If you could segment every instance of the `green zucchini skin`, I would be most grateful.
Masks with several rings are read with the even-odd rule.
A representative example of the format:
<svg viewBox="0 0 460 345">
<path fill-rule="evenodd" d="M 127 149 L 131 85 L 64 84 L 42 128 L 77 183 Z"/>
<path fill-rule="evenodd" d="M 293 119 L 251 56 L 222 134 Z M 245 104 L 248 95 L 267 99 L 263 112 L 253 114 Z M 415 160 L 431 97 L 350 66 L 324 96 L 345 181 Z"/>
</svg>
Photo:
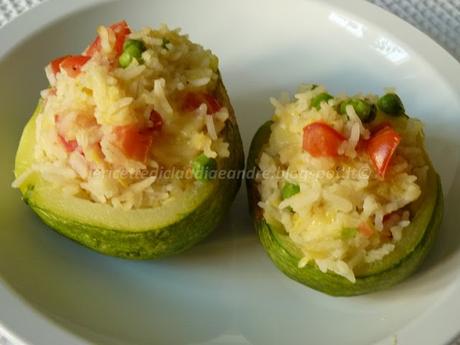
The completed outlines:
<svg viewBox="0 0 460 345">
<path fill-rule="evenodd" d="M 356 275 L 356 282 L 353 283 L 343 277 L 331 272 L 324 273 L 312 262 L 302 268 L 298 268 L 298 263 L 301 258 L 300 252 L 285 232 L 281 232 L 268 224 L 264 218 L 262 209 L 257 206 L 260 199 L 255 179 L 246 179 L 250 211 L 254 226 L 264 248 L 275 265 L 286 275 L 292 279 L 321 292 L 333 296 L 351 296 L 369 293 L 391 287 L 411 275 L 420 266 L 433 244 L 443 216 L 443 196 L 440 178 L 431 167 L 434 196 L 434 206 L 429 211 L 429 220 L 418 243 L 412 248 L 404 251 L 402 255 L 378 270 L 371 268 L 367 271 Z M 252 141 L 248 157 L 247 167 L 248 171 L 257 170 L 257 162 L 263 147 L 268 141 L 271 131 L 271 120 L 260 127 Z"/>
<path fill-rule="evenodd" d="M 177 220 L 168 225 L 159 228 L 154 226 L 150 229 L 139 231 L 128 231 L 124 229 L 99 226 L 75 219 L 60 216 L 42 204 L 36 202 L 34 185 L 30 183 L 20 189 L 24 200 L 43 221 L 51 228 L 70 239 L 103 254 L 130 259 L 152 259 L 177 254 L 195 245 L 213 231 L 230 207 L 241 185 L 241 178 L 221 179 L 210 182 L 215 184 L 208 196 L 188 214 L 177 214 Z M 219 160 L 219 169 L 228 169 L 240 170 L 244 168 L 244 156 L 242 143 L 234 111 L 221 78 L 219 78 L 216 91 L 216 95 L 220 102 L 228 108 L 230 117 L 223 132 L 224 137 L 229 144 L 230 157 Z M 23 171 L 26 164 L 20 154 L 22 141 L 26 142 L 34 139 L 24 137 L 25 129 L 18 151 L 16 161 L 16 171 L 20 166 Z M 119 212 L 131 212 L 125 210 Z"/>
</svg>

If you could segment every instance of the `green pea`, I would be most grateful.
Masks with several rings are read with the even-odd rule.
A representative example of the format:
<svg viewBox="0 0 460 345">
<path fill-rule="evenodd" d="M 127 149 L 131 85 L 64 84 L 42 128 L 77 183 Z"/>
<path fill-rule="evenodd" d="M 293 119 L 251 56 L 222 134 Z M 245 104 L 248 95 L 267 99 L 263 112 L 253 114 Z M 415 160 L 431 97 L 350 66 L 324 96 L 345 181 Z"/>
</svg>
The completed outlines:
<svg viewBox="0 0 460 345">
<path fill-rule="evenodd" d="M 133 58 L 138 59 L 136 60 L 141 61 L 142 52 L 138 47 L 137 45 L 131 44 L 132 45 L 128 45 L 119 58 L 119 62 L 120 66 L 124 68 L 128 66 L 131 62 Z"/>
<path fill-rule="evenodd" d="M 315 108 L 318 110 L 319 110 L 322 102 L 326 102 L 333 98 L 334 97 L 325 92 L 319 94 L 311 99 L 311 104 L 310 102 L 311 107 Z"/>
<path fill-rule="evenodd" d="M 300 192 L 300 186 L 297 184 L 286 182 L 283 187 L 281 191 L 281 195 L 283 200 L 291 197 Z"/>
<path fill-rule="evenodd" d="M 192 163 L 192 171 L 193 175 L 197 180 L 202 181 L 209 180 L 210 178 L 210 174 L 211 172 L 216 170 L 217 168 L 217 163 L 215 159 L 207 157 L 205 154 L 200 154 Z"/>
<path fill-rule="evenodd" d="M 125 52 L 122 53 L 119 58 L 119 65 L 124 68 L 126 68 L 131 62 L 133 58 L 129 53 L 125 51 Z"/>
<path fill-rule="evenodd" d="M 378 99 L 377 103 L 377 107 L 383 112 L 390 115 L 397 116 L 404 114 L 405 110 L 402 102 L 400 98 L 397 94 L 393 93 L 388 93 Z"/>
<path fill-rule="evenodd" d="M 138 48 L 141 52 L 146 50 L 144 43 L 142 42 L 144 41 L 132 39 L 129 39 L 125 41 L 123 45 L 123 50 L 125 51 L 130 46 L 134 46 Z"/>
<path fill-rule="evenodd" d="M 356 228 L 343 228 L 341 232 L 341 236 L 343 240 L 349 240 L 353 238 L 357 235 L 358 231 L 358 229 Z"/>
<path fill-rule="evenodd" d="M 142 50 L 136 45 L 130 45 L 123 51 L 129 53 L 133 58 L 140 59 L 142 55 Z"/>
<path fill-rule="evenodd" d="M 338 112 L 343 115 L 346 115 L 346 106 L 351 103 L 350 102 L 349 100 L 344 100 L 346 101 L 342 101 L 338 106 Z"/>
<path fill-rule="evenodd" d="M 346 114 L 346 106 L 351 105 L 362 122 L 368 122 L 372 121 L 375 116 L 375 109 L 373 105 L 368 103 L 364 100 L 352 98 L 347 100 L 340 103 L 339 110 L 340 114 Z"/>
</svg>

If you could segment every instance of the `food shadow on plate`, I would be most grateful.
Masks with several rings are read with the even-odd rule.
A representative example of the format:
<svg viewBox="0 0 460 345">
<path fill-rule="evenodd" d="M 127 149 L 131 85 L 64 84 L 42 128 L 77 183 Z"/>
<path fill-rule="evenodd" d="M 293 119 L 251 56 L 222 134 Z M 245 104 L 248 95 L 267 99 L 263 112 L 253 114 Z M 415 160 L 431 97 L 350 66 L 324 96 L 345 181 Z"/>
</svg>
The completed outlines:
<svg viewBox="0 0 460 345">
<path fill-rule="evenodd" d="M 214 258 L 210 257 L 202 262 L 189 257 L 187 265 L 176 265 L 172 262 L 150 261 L 131 261 L 101 255 L 75 243 L 49 229 L 25 206 L 14 217 L 21 217 L 15 229 L 3 230 L 1 234 L 2 245 L 0 269 L 3 279 L 28 303 L 53 322 L 88 341 L 103 345 L 122 344 L 150 344 L 153 338 L 160 344 L 183 344 L 191 342 L 200 343 L 218 336 L 227 322 L 227 315 L 222 312 L 226 283 L 212 278 L 214 271 L 225 269 L 218 259 L 218 267 L 204 266 L 196 272 L 204 279 L 191 281 L 190 269 Z M 160 337 L 157 329 L 171 329 L 180 328 L 181 332 L 162 332 Z M 206 274 L 212 275 L 207 284 L 199 283 L 204 281 Z M 128 330 L 127 320 L 136 320 L 130 323 Z M 206 316 L 197 319 L 196 314 Z"/>
</svg>

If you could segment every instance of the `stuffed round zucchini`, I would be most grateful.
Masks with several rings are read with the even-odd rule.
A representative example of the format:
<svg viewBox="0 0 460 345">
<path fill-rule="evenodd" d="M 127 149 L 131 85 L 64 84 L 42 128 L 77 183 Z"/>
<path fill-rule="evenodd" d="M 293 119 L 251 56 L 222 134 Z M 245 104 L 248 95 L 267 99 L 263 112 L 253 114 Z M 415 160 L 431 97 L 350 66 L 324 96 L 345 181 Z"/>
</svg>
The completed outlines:
<svg viewBox="0 0 460 345">
<path fill-rule="evenodd" d="M 105 254 L 129 258 L 155 258 L 180 252 L 190 247 L 210 233 L 230 206 L 240 186 L 240 179 L 215 179 L 214 171 L 242 169 L 244 162 L 242 144 L 234 113 L 219 73 L 217 57 L 175 30 L 162 26 L 157 30 L 146 28 L 133 33 L 123 21 L 108 27 L 100 26 L 96 40 L 80 55 L 65 56 L 52 61 L 45 69 L 50 85 L 43 91 L 36 111 L 24 129 L 16 157 L 14 186 L 19 188 L 25 201 L 51 228 L 88 247 Z"/>
<path fill-rule="evenodd" d="M 257 171 L 256 178 L 247 180 L 251 213 L 262 244 L 277 267 L 289 277 L 315 289 L 331 295 L 345 296 L 363 294 L 392 286 L 411 274 L 420 264 L 431 246 L 442 217 L 443 198 L 439 176 L 435 171 L 424 148 L 424 136 L 421 122 L 406 115 L 400 98 L 391 90 L 381 97 L 373 95 L 331 96 L 322 86 L 306 85 L 301 87 L 294 99 L 272 100 L 275 110 L 273 119 L 262 126 L 253 139 L 248 159 L 248 169 Z"/>
</svg>

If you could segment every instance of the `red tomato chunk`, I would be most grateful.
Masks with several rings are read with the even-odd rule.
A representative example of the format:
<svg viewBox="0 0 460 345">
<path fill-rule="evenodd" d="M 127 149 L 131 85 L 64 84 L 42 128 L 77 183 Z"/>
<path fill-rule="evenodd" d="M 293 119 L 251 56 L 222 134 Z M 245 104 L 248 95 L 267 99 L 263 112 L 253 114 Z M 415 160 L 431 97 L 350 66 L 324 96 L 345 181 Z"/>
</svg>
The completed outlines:
<svg viewBox="0 0 460 345">
<path fill-rule="evenodd" d="M 114 49 L 116 53 L 116 56 L 118 56 L 122 53 L 123 49 L 123 45 L 125 41 L 127 35 L 131 34 L 131 31 L 126 21 L 123 20 L 117 23 L 113 24 L 109 27 L 114 33 L 116 39 Z M 100 37 L 99 36 L 89 45 L 84 54 L 86 56 L 92 57 L 94 55 L 99 51 L 100 51 L 101 47 Z"/>
<path fill-rule="evenodd" d="M 207 104 L 207 114 L 213 114 L 219 111 L 222 107 L 217 99 L 213 95 L 206 93 L 198 92 L 189 92 L 184 97 L 182 105 L 182 109 L 187 112 L 191 112 L 198 108 L 202 104 Z"/>
<path fill-rule="evenodd" d="M 159 131 L 162 129 L 164 122 L 163 124 L 163 120 L 160 114 L 154 110 L 153 110 L 150 115 L 150 120 L 152 123 L 151 129 L 154 131 Z"/>
<path fill-rule="evenodd" d="M 390 164 L 392 158 L 396 149 L 400 142 L 401 138 L 399 134 L 390 126 L 386 125 L 373 134 L 369 140 L 367 144 L 367 151 L 370 158 L 373 164 L 375 170 L 379 176 L 384 177 Z"/>
<path fill-rule="evenodd" d="M 132 159 L 144 162 L 146 162 L 153 141 L 152 130 L 140 128 L 135 125 L 128 125 L 124 126 L 121 126 L 115 129 L 117 140 L 117 144 L 122 150 L 126 156 Z"/>
<path fill-rule="evenodd" d="M 306 126 L 303 130 L 303 149 L 314 157 L 332 157 L 338 155 L 338 149 L 345 139 L 343 135 L 327 124 L 322 122 L 315 122 Z"/>
</svg>

